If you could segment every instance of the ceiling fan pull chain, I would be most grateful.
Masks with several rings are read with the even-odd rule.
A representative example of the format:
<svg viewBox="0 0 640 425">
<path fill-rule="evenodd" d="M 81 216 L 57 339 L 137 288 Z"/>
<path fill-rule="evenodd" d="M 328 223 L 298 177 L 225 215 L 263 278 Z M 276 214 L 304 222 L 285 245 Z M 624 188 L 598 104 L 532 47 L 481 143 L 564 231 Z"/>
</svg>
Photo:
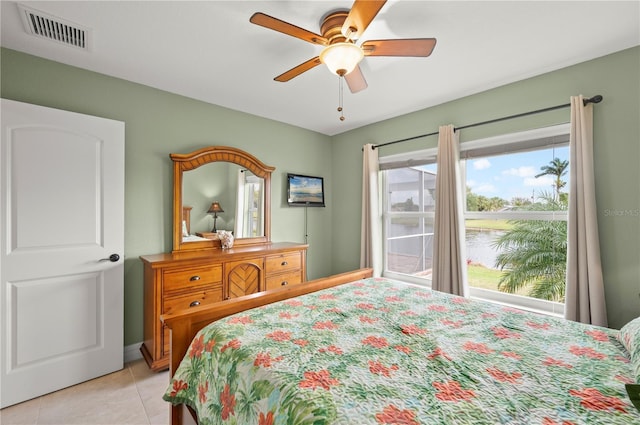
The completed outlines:
<svg viewBox="0 0 640 425">
<path fill-rule="evenodd" d="M 344 115 L 343 114 L 343 82 L 344 78 L 343 76 L 339 76 L 339 105 L 337 109 L 338 112 L 340 112 L 340 118 L 339 116 L 340 121 L 344 121 L 345 119 Z"/>
</svg>

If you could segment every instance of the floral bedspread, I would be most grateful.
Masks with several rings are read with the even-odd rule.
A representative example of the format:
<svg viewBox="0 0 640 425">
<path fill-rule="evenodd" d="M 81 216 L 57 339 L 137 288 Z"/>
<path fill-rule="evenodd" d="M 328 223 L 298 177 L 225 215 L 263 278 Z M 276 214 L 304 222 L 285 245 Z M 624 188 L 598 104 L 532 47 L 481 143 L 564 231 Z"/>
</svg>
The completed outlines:
<svg viewBox="0 0 640 425">
<path fill-rule="evenodd" d="M 358 424 L 545 424 L 640 424 L 640 415 L 628 398 L 623 384 L 633 382 L 628 353 L 616 339 L 616 331 L 448 295 L 386 279 L 371 278 L 233 315 L 210 325 L 198 333 L 163 397 L 171 403 L 186 403 L 196 410 L 201 424 Z"/>
</svg>

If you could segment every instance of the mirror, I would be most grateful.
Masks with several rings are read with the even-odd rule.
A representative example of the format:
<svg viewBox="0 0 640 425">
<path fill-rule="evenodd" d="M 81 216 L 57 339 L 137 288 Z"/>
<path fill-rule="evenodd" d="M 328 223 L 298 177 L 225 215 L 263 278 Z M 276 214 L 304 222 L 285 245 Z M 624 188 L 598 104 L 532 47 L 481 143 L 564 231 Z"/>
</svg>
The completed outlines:
<svg viewBox="0 0 640 425">
<path fill-rule="evenodd" d="M 248 153 L 235 148 L 220 146 L 214 146 L 201 149 L 188 154 L 170 154 L 174 166 L 174 190 L 173 251 L 199 250 L 220 248 L 220 242 L 213 230 L 232 230 L 236 239 L 234 245 L 240 245 L 266 243 L 270 241 L 270 191 L 271 173 L 275 168 L 266 165 Z M 217 213 L 212 206 L 214 202 L 218 203 Z"/>
<path fill-rule="evenodd" d="M 183 242 L 198 240 L 198 236 L 222 230 L 232 231 L 235 238 L 246 238 L 264 236 L 264 179 L 257 176 L 247 169 L 236 164 L 225 162 L 214 162 L 200 167 L 183 174 L 182 197 L 183 207 L 191 207 L 188 223 L 188 232 L 183 232 Z M 191 236 L 185 239 L 185 233 Z"/>
</svg>

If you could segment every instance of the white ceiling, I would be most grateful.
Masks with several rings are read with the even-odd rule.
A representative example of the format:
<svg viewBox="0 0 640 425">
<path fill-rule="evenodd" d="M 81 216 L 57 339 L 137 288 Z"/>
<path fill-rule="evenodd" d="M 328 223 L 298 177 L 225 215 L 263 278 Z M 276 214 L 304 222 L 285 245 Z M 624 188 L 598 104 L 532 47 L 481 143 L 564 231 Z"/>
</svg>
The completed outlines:
<svg viewBox="0 0 640 425">
<path fill-rule="evenodd" d="M 332 135 L 615 52 L 640 44 L 640 1 L 388 1 L 360 40 L 395 38 L 435 37 L 438 41 L 433 54 L 427 58 L 366 57 L 360 65 L 369 87 L 358 94 L 351 94 L 345 84 L 344 101 L 345 121 L 340 121 L 337 109 L 339 97 L 338 80 L 322 64 L 286 83 L 272 81 L 275 76 L 319 54 L 321 47 L 250 23 L 249 17 L 259 11 L 319 34 L 319 20 L 330 10 L 350 8 L 353 1 L 21 1 L 29 7 L 90 29 L 90 49 L 85 51 L 26 34 L 16 2 L 1 0 L 1 45 L 5 47 L 297 126 Z"/>
</svg>

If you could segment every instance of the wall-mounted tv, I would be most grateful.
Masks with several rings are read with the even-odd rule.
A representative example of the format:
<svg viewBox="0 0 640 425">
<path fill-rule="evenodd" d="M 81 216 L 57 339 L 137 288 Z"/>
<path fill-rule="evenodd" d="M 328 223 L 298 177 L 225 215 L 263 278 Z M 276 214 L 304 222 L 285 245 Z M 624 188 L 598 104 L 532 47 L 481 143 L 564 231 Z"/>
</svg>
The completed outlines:
<svg viewBox="0 0 640 425">
<path fill-rule="evenodd" d="M 289 206 L 318 207 L 325 207 L 324 192 L 324 181 L 323 177 L 316 177 L 290 173 L 287 173 L 287 200 Z"/>
</svg>

